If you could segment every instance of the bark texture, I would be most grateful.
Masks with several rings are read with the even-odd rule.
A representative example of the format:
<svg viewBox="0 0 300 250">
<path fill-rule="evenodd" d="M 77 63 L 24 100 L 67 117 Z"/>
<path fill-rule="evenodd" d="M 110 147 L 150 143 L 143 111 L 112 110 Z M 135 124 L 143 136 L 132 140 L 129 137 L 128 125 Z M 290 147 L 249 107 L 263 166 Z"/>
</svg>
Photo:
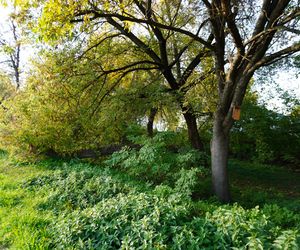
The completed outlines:
<svg viewBox="0 0 300 250">
<path fill-rule="evenodd" d="M 213 136 L 211 144 L 212 174 L 212 178 L 213 188 L 214 192 L 221 201 L 226 203 L 231 201 L 231 198 L 229 186 L 229 182 L 227 166 L 228 159 L 229 143 L 229 133 L 223 130 L 222 125 L 219 119 L 215 119 L 213 129 Z"/>
</svg>

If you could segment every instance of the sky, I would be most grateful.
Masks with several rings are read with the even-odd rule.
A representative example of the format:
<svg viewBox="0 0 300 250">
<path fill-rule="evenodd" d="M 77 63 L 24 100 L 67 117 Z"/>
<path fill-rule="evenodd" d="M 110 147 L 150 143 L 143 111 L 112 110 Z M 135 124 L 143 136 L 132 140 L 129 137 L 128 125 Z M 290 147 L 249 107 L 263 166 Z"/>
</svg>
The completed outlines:
<svg viewBox="0 0 300 250">
<path fill-rule="evenodd" d="M 285 71 L 280 71 L 282 72 L 272 74 L 273 79 L 276 86 L 276 84 L 285 91 L 289 91 L 295 95 L 300 99 L 300 68 L 297 73 L 295 70 Z M 278 91 L 273 87 L 275 86 L 271 84 L 265 85 L 267 84 L 261 85 L 257 79 L 255 87 L 255 90 L 259 93 L 262 100 L 269 100 L 267 101 L 269 108 L 274 109 L 280 109 L 282 106 L 282 104 L 278 97 Z M 21 58 L 22 62 L 21 62 L 24 72 L 29 63 L 29 59 L 33 57 L 35 51 L 29 46 L 31 45 L 26 45 L 26 49 L 21 50 Z M 0 9 L 0 34 L 4 32 L 7 28 L 6 22 L 10 11 L 9 9 L 1 6 Z M 299 77 L 297 80 L 296 74 L 299 73 Z M 0 61 L 2 61 L 1 55 L 0 57 Z M 3 70 L 3 64 L 1 67 Z M 269 75 L 265 76 L 269 78 Z"/>
<path fill-rule="evenodd" d="M 291 95 L 297 97 L 298 100 L 300 100 L 300 74 L 298 78 L 296 77 L 297 73 L 294 69 L 287 71 L 282 71 L 278 73 L 274 73 L 272 76 L 272 80 L 268 83 L 263 82 L 262 84 L 259 80 L 260 79 L 256 79 L 253 89 L 255 91 L 259 94 L 259 100 L 262 102 L 267 103 L 268 108 L 276 111 L 286 113 L 286 109 L 284 104 L 284 100 L 279 97 L 285 91 Z M 297 71 L 300 73 L 300 70 Z M 269 77 L 271 76 L 266 76 Z"/>
</svg>

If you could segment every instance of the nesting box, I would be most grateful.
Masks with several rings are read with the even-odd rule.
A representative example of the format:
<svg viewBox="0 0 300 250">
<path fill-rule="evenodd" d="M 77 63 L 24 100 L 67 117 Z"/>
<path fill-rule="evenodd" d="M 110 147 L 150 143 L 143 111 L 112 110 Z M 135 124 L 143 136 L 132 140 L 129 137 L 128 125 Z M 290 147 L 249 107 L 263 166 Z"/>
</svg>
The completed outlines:
<svg viewBox="0 0 300 250">
<path fill-rule="evenodd" d="M 235 120 L 240 120 L 241 110 L 240 106 L 235 106 L 233 107 L 232 118 Z"/>
</svg>

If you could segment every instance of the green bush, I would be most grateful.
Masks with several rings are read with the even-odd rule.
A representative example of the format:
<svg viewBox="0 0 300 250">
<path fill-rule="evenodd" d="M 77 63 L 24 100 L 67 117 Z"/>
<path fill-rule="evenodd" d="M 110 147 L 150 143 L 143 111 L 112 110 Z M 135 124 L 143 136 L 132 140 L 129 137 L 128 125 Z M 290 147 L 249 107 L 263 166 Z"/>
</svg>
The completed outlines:
<svg viewBox="0 0 300 250">
<path fill-rule="evenodd" d="M 175 133 L 166 132 L 168 133 L 159 133 L 154 138 L 148 139 L 144 138 L 143 145 L 140 150 L 132 149 L 125 147 L 120 151 L 115 153 L 105 162 L 108 167 L 120 169 L 133 176 L 159 184 L 165 182 L 174 183 L 178 176 L 178 172 L 182 169 L 186 169 L 197 168 L 203 175 L 208 171 L 203 168 L 207 163 L 208 159 L 207 155 L 196 150 L 183 148 L 176 148 L 174 144 Z M 142 141 L 139 137 L 136 141 Z"/>
<path fill-rule="evenodd" d="M 96 149 L 106 144 L 120 143 L 125 136 L 125 128 L 132 123 L 136 123 L 138 119 L 145 116 L 145 112 L 149 107 L 136 102 L 140 99 L 133 97 L 134 105 L 128 99 L 129 93 L 124 94 L 124 90 L 121 86 L 128 83 L 128 78 L 124 76 L 118 83 L 118 87 L 112 87 L 115 83 L 114 77 L 107 77 L 101 78 L 97 72 L 98 62 L 91 60 L 84 60 L 79 63 L 75 60 L 79 48 L 68 49 L 66 54 L 58 51 L 53 54 L 44 54 L 40 62 L 35 62 L 23 88 L 5 100 L 5 104 L 9 109 L 0 109 L 0 145 L 11 153 L 21 155 L 26 158 L 49 152 L 54 152 L 60 155 L 68 156 L 85 149 Z M 113 90 L 115 95 L 106 95 Z M 104 83 L 98 85 L 99 81 Z"/>
<path fill-rule="evenodd" d="M 252 160 L 264 163 L 282 163 L 291 165 L 295 167 L 300 165 L 299 151 L 300 143 L 299 139 L 300 127 L 300 115 L 296 112 L 292 112 L 289 114 L 283 114 L 268 110 L 265 106 L 258 104 L 256 99 L 252 100 L 248 97 L 245 101 L 242 107 L 242 114 L 241 119 L 234 124 L 231 136 L 231 152 L 233 156 L 241 159 Z"/>
<path fill-rule="evenodd" d="M 298 227 L 296 228 L 300 229 L 300 213 L 296 214 L 296 213 L 286 208 L 282 208 L 277 205 L 273 204 L 268 204 L 263 207 L 263 213 L 270 218 L 272 218 L 272 222 L 277 226 L 286 229 L 293 227 Z"/>
<path fill-rule="evenodd" d="M 183 196 L 190 197 L 192 194 L 197 183 L 197 174 L 200 172 L 199 169 L 194 168 L 189 170 L 183 169 L 181 169 L 178 175 L 178 178 L 176 182 L 175 183 L 175 189 L 174 187 L 175 192 L 182 194 Z"/>
<path fill-rule="evenodd" d="M 62 164 L 61 170 L 53 169 L 53 174 L 43 175 L 33 178 L 23 183 L 23 187 L 44 197 L 38 208 L 51 209 L 44 212 L 53 212 L 53 216 L 45 233 L 48 237 L 47 246 L 52 249 L 208 249 L 298 249 L 300 245 L 300 219 L 298 213 L 276 205 L 266 205 L 261 208 L 257 207 L 246 209 L 237 204 L 231 205 L 221 205 L 215 202 L 202 201 L 194 202 L 190 197 L 195 187 L 196 180 L 201 172 L 198 168 L 182 168 L 174 176 L 174 185 L 159 185 L 154 188 L 145 187 L 142 192 L 132 187 L 130 183 L 125 185 L 117 172 L 109 169 L 104 170 L 100 168 L 87 164 L 72 162 L 68 164 Z"/>
</svg>

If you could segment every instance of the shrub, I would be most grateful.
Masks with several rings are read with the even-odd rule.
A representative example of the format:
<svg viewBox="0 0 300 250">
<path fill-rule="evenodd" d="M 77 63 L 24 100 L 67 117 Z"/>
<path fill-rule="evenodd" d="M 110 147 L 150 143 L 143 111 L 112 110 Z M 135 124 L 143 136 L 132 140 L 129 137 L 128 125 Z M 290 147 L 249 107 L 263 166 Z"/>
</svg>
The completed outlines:
<svg viewBox="0 0 300 250">
<path fill-rule="evenodd" d="M 300 229 L 300 214 L 297 214 L 292 211 L 288 209 L 283 207 L 279 207 L 278 205 L 272 204 L 268 204 L 263 207 L 263 213 L 270 218 L 272 218 L 272 222 L 277 226 L 286 229 L 293 227 L 296 227 Z"/>
<path fill-rule="evenodd" d="M 300 117 L 296 112 L 292 112 L 289 114 L 282 114 L 269 110 L 263 105 L 258 104 L 257 100 L 252 100 L 248 98 L 245 101 L 243 105 L 242 119 L 236 122 L 232 130 L 231 141 L 231 153 L 236 157 L 242 159 L 253 160 L 264 163 L 280 163 L 289 164 L 295 167 L 300 166 L 299 149 Z"/>
<path fill-rule="evenodd" d="M 198 169 L 194 168 L 189 170 L 183 169 L 181 169 L 178 175 L 179 176 L 176 182 L 175 183 L 175 188 L 174 190 L 178 193 L 182 194 L 183 196 L 190 197 L 192 194 L 197 183 L 197 173 L 201 172 Z"/>
<path fill-rule="evenodd" d="M 198 168 L 182 168 L 174 177 L 175 181 L 172 186 L 166 184 L 157 186 L 153 189 L 147 187 L 143 192 L 124 184 L 114 175 L 116 171 L 96 169 L 89 165 L 76 163 L 71 166 L 67 164 L 60 170 L 54 170 L 54 174 L 47 176 L 40 176 L 25 182 L 22 186 L 35 191 L 44 192 L 46 200 L 43 204 L 43 208 L 50 208 L 54 213 L 54 218 L 51 222 L 46 233 L 49 237 L 49 246 L 54 249 L 192 249 L 297 249 L 300 244 L 300 219 L 297 213 L 275 205 L 267 205 L 262 208 L 245 209 L 237 204 L 231 205 L 225 205 L 204 201 L 192 202 L 190 196 L 200 172 Z"/>
<path fill-rule="evenodd" d="M 203 167 L 207 163 L 207 158 L 206 154 L 200 152 L 192 149 L 177 149 L 172 143 L 172 138 L 176 136 L 174 133 L 160 133 L 153 138 L 145 140 L 140 150 L 132 149 L 125 147 L 120 151 L 113 154 L 105 163 L 109 167 L 120 169 L 133 176 L 156 183 L 162 183 L 166 181 L 173 184 L 176 180 L 176 174 L 182 169 L 187 169 L 196 168 L 203 173 L 207 172 Z M 140 141 L 140 138 L 136 139 Z"/>
</svg>

